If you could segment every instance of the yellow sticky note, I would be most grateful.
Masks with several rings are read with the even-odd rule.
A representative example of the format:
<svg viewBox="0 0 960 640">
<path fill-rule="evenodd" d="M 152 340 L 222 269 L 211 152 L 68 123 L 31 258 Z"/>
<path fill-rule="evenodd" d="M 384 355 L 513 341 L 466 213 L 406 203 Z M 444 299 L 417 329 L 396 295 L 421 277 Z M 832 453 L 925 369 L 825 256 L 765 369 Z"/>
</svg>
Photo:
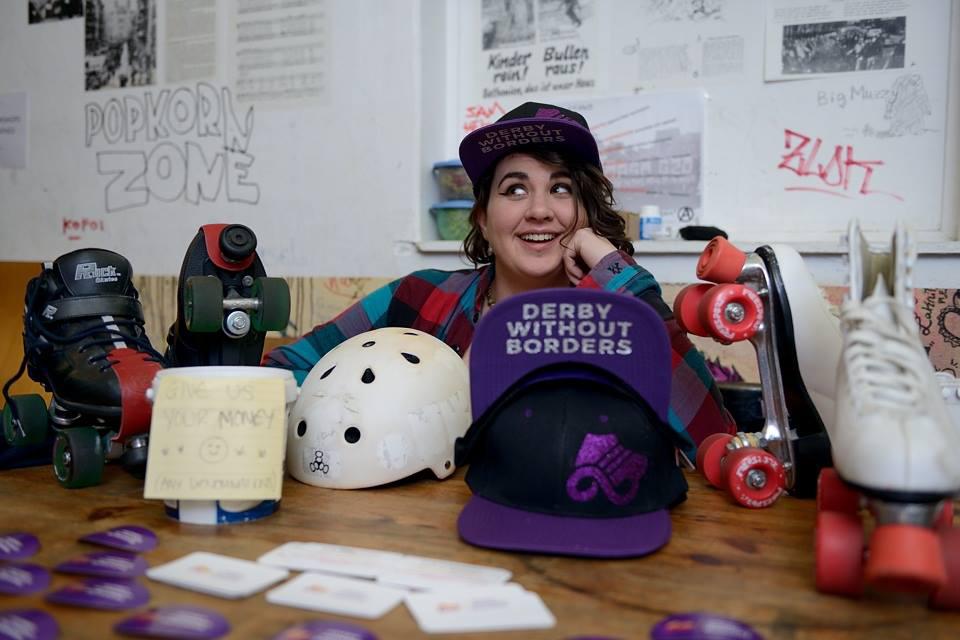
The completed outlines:
<svg viewBox="0 0 960 640">
<path fill-rule="evenodd" d="M 281 499 L 286 421 L 284 379 L 265 377 L 205 377 L 194 375 L 168 375 L 158 379 L 153 403 L 144 498 L 153 499 L 229 500 Z"/>
</svg>

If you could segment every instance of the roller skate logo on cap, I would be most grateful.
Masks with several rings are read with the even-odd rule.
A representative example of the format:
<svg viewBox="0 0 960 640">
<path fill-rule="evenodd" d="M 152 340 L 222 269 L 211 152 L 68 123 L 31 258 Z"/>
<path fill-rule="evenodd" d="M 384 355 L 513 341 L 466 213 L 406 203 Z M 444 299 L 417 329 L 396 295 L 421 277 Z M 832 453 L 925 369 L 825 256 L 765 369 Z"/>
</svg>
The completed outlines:
<svg viewBox="0 0 960 640">
<path fill-rule="evenodd" d="M 588 502 L 596 496 L 599 487 L 611 503 L 620 506 L 630 503 L 637 494 L 640 481 L 646 472 L 648 461 L 644 455 L 633 452 L 619 444 L 617 436 L 613 434 L 604 435 L 586 434 L 575 461 L 577 468 L 569 478 L 566 485 L 567 493 L 571 499 L 580 502 Z M 617 491 L 625 485 L 625 491 Z"/>
<path fill-rule="evenodd" d="M 115 266 L 110 265 L 99 267 L 96 262 L 85 262 L 76 265 L 74 280 L 77 281 L 93 279 L 96 283 L 113 282 L 117 282 L 122 274 L 118 272 Z"/>
</svg>

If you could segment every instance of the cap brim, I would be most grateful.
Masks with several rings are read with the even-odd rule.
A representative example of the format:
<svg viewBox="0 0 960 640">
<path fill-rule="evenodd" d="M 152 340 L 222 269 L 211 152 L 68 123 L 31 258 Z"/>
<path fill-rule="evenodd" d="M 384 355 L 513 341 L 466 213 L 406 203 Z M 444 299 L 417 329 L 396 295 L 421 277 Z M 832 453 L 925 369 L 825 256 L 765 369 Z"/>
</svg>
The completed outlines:
<svg viewBox="0 0 960 640">
<path fill-rule="evenodd" d="M 558 555 L 606 558 L 617 558 L 643 556 L 658 550 L 668 542 L 671 534 L 671 523 L 668 511 L 662 510 L 620 518 L 576 518 L 525 511 L 498 504 L 474 495 L 464 508 L 458 519 L 458 532 L 465 541 L 476 546 L 513 551 L 520 551 Z"/>
</svg>

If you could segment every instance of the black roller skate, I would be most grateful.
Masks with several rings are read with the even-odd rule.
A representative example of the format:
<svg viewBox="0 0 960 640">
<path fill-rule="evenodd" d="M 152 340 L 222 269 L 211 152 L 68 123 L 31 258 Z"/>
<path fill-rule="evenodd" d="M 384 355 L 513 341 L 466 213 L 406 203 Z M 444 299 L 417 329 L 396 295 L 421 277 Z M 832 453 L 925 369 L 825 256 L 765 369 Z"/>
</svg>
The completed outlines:
<svg viewBox="0 0 960 640">
<path fill-rule="evenodd" d="M 210 224 L 202 226 L 187 250 L 179 276 L 177 320 L 168 333 L 166 357 L 170 366 L 260 365 L 266 331 L 285 329 L 289 320 L 290 304 L 289 287 L 284 279 L 268 277 L 256 251 L 257 241 L 253 231 L 243 225 Z"/>
<path fill-rule="evenodd" d="M 151 411 L 145 394 L 162 365 L 162 356 L 153 349 L 144 330 L 143 315 L 136 288 L 132 285 L 130 263 L 122 256 L 106 249 L 84 249 L 71 252 L 43 265 L 42 272 L 27 284 L 23 327 L 24 357 L 15 376 L 2 387 L 6 405 L 2 413 L 3 436 L 11 446 L 21 446 L 45 441 L 51 428 L 56 432 L 53 457 L 56 478 L 67 489 L 99 484 L 106 459 L 119 459 L 126 469 L 139 476 L 144 472 Z M 49 408 L 41 395 L 10 396 L 9 388 L 25 372 L 53 395 Z"/>
</svg>

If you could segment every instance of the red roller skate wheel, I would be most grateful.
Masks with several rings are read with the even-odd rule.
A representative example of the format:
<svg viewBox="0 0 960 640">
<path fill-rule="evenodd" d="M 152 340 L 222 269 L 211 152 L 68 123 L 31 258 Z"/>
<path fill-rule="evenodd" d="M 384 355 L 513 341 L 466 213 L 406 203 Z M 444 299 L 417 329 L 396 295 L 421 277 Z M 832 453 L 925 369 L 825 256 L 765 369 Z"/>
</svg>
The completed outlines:
<svg viewBox="0 0 960 640">
<path fill-rule="evenodd" d="M 703 440 L 697 448 L 696 464 L 697 468 L 709 484 L 718 488 L 722 488 L 721 461 L 727 452 L 726 444 L 734 437 L 728 434 L 720 433 L 714 433 Z"/>
<path fill-rule="evenodd" d="M 852 514 L 856 514 L 860 507 L 860 494 L 845 484 L 834 468 L 823 468 L 818 476 L 817 489 L 817 511 L 828 511 Z"/>
<path fill-rule="evenodd" d="M 783 492 L 786 484 L 786 477 L 779 459 L 767 451 L 753 447 L 746 447 L 729 452 L 721 462 L 721 473 L 725 482 L 725 488 L 736 503 L 749 508 L 765 508 L 774 503 Z"/>
<path fill-rule="evenodd" d="M 697 275 L 699 279 L 717 283 L 734 283 L 740 275 L 747 255 L 721 236 L 717 236 L 710 240 L 701 254 L 697 266 Z"/>
<path fill-rule="evenodd" d="M 931 594 L 930 606 L 937 609 L 952 610 L 960 610 L 960 529 L 956 528 L 940 529 L 940 545 L 947 579 L 946 583 Z"/>
<path fill-rule="evenodd" d="M 725 284 L 715 286 L 705 294 L 699 306 L 700 322 L 715 339 L 726 344 L 750 338 L 757 332 L 762 319 L 763 305 L 759 295 L 748 286 L 740 284 Z"/>
<path fill-rule="evenodd" d="M 869 543 L 870 550 L 865 569 L 865 575 L 867 582 L 879 588 L 912 593 L 932 592 L 946 585 L 947 579 L 939 538 L 935 530 L 914 525 L 889 524 L 875 527 Z"/>
<path fill-rule="evenodd" d="M 674 301 L 673 308 L 674 314 L 682 330 L 691 334 L 704 337 L 710 336 L 708 332 L 701 322 L 699 315 L 699 306 L 704 296 L 714 285 L 702 283 L 685 286 L 677 295 Z"/>
<path fill-rule="evenodd" d="M 815 533 L 815 582 L 817 590 L 823 593 L 850 596 L 861 596 L 864 590 L 863 569 L 863 527 L 858 517 L 850 514 L 830 511 L 824 511 L 817 514 Z"/>
</svg>

